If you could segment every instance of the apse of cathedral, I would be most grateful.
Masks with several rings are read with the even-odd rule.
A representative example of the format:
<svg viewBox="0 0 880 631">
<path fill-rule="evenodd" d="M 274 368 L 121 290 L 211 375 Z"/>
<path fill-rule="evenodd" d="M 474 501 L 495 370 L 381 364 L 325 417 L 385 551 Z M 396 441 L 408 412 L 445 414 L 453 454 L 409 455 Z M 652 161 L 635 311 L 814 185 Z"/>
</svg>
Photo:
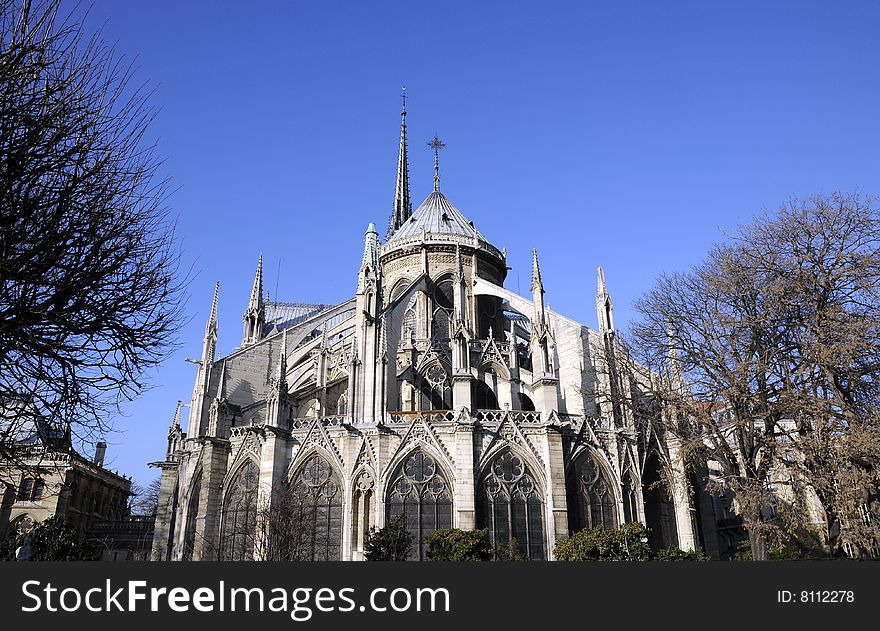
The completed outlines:
<svg viewBox="0 0 880 631">
<path fill-rule="evenodd" d="M 204 337 L 185 433 L 180 425 L 180 403 L 169 430 L 166 459 L 152 464 L 162 470 L 161 493 L 151 558 L 158 560 L 248 560 L 268 557 L 260 535 L 275 515 L 297 531 L 289 558 L 304 560 L 362 560 L 368 531 L 402 515 L 413 542 L 411 559 L 426 559 L 425 537 L 438 528 L 486 529 L 498 557 L 549 560 L 556 542 L 583 528 L 641 522 L 650 528 L 653 546 L 692 549 L 699 543 L 697 510 L 684 482 L 661 485 L 660 466 L 684 476 L 674 445 L 661 444 L 634 415 L 637 406 L 618 404 L 623 398 L 636 396 L 633 384 L 616 374 L 613 306 L 601 267 L 598 271 L 596 330 L 548 309 L 537 251 L 533 253 L 531 296 L 523 297 L 505 288 L 506 257 L 441 190 L 438 138 L 429 143 L 435 153 L 433 190 L 414 211 L 410 199 L 406 114 L 403 106 L 393 211 L 383 240 L 372 222 L 366 230 L 355 296 L 338 305 L 269 301 L 264 295 L 261 256 L 245 311 L 241 347 L 223 358 L 216 358 L 218 283 Z"/>
</svg>

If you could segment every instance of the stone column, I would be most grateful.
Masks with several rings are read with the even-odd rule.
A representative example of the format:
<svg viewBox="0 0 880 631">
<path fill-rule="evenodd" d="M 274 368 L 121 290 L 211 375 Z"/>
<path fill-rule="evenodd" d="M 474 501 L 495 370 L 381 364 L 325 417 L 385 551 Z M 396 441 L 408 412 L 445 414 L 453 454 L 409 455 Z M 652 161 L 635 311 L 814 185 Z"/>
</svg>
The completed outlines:
<svg viewBox="0 0 880 631">
<path fill-rule="evenodd" d="M 254 555 L 254 560 L 263 560 L 265 550 L 260 550 L 259 533 L 264 532 L 265 525 L 259 522 L 265 517 L 266 510 L 271 510 L 275 497 L 274 492 L 279 486 L 285 477 L 289 460 L 287 456 L 289 431 L 267 425 L 264 429 L 265 435 L 261 450 L 257 496 L 257 519 L 256 532 L 258 536 L 257 548 Z"/>
<path fill-rule="evenodd" d="M 467 410 L 462 410 L 458 413 L 454 439 L 455 482 L 453 503 L 455 511 L 453 522 L 454 527 L 465 530 L 473 530 L 476 526 L 475 513 L 474 442 L 475 436 L 473 419 Z"/>
<path fill-rule="evenodd" d="M 196 533 L 193 556 L 193 560 L 217 560 L 220 543 L 220 526 L 222 506 L 222 485 L 226 474 L 229 451 L 229 440 L 203 437 L 204 444 L 202 454 L 202 481 L 200 505 L 200 513 L 196 519 Z"/>
<path fill-rule="evenodd" d="M 170 461 L 151 463 L 151 466 L 161 469 L 160 486 L 154 530 L 150 559 L 152 561 L 165 561 L 170 560 L 173 547 L 173 539 L 175 530 L 176 510 L 176 494 L 178 478 L 178 463 Z"/>
<path fill-rule="evenodd" d="M 567 496 L 565 484 L 565 468 L 561 430 L 555 426 L 547 426 L 544 432 L 544 448 L 545 472 L 547 483 L 546 493 L 547 531 L 548 558 L 553 559 L 553 550 L 558 539 L 568 537 L 568 519 Z"/>
<path fill-rule="evenodd" d="M 452 378 L 453 390 L 452 404 L 453 409 L 458 410 L 465 408 L 470 409 L 472 406 L 472 377 L 470 373 L 463 373 L 459 374 L 454 374 Z"/>
</svg>

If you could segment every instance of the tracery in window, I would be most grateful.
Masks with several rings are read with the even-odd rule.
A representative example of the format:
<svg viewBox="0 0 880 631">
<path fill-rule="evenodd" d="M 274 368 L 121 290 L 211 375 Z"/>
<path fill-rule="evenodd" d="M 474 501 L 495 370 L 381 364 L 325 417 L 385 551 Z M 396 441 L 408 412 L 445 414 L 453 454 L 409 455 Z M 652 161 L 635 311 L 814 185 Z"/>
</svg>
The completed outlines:
<svg viewBox="0 0 880 631">
<path fill-rule="evenodd" d="M 601 525 L 608 529 L 616 528 L 618 522 L 615 498 L 610 485 L 599 465 L 589 453 L 584 450 L 570 469 L 567 482 L 570 529 L 572 533 L 584 529 Z"/>
<path fill-rule="evenodd" d="M 421 394 L 421 410 L 446 410 L 451 409 L 451 386 L 448 374 L 443 365 L 438 362 L 430 365 L 418 381 Z"/>
<path fill-rule="evenodd" d="M 454 307 L 454 284 L 451 278 L 446 277 L 436 283 L 433 295 L 434 309 L 432 319 L 432 331 L 433 339 L 444 342 L 450 340 L 450 323 L 452 319 Z"/>
<path fill-rule="evenodd" d="M 507 449 L 494 458 L 481 478 L 478 492 L 477 515 L 477 527 L 488 529 L 496 558 L 524 558 L 532 560 L 545 560 L 544 501 L 532 472 L 522 458 Z"/>
<path fill-rule="evenodd" d="M 198 515 L 201 507 L 201 492 L 202 472 L 199 471 L 191 488 L 187 509 L 183 544 L 182 559 L 186 561 L 192 560 L 196 539 L 196 527 Z"/>
<path fill-rule="evenodd" d="M 223 504 L 220 560 L 234 561 L 253 560 L 256 531 L 256 518 L 259 469 L 254 462 L 250 461 L 241 467 L 232 480 Z"/>
<path fill-rule="evenodd" d="M 386 522 L 403 514 L 407 529 L 413 537 L 413 545 L 410 555 L 410 560 L 425 560 L 427 551 L 425 538 L 437 529 L 452 527 L 452 493 L 440 467 L 432 457 L 420 450 L 415 450 L 397 467 L 389 485 L 386 501 Z"/>
<path fill-rule="evenodd" d="M 290 527 L 299 530 L 294 557 L 298 560 L 315 560 L 322 561 L 339 560 L 342 536 L 342 518 L 343 502 L 341 482 L 330 465 L 321 455 L 313 454 L 305 462 L 291 481 L 290 489 L 296 501 L 291 508 Z"/>
</svg>

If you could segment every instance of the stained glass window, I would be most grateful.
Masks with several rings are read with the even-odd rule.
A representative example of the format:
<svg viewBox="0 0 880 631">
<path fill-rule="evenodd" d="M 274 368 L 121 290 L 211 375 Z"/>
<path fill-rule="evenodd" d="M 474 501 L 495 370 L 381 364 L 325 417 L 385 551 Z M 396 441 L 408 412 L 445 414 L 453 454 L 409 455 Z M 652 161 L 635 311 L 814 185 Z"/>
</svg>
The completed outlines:
<svg viewBox="0 0 880 631">
<path fill-rule="evenodd" d="M 433 338 L 439 341 L 448 341 L 450 338 L 450 322 L 452 318 L 454 305 L 454 286 L 453 282 L 449 277 L 440 281 L 435 285 L 434 298 L 434 310 L 432 318 L 432 330 Z"/>
<path fill-rule="evenodd" d="M 444 410 L 451 409 L 451 388 L 448 374 L 441 364 L 435 363 L 427 368 L 423 378 L 419 379 L 420 389 L 422 397 L 421 406 L 421 410 Z"/>
<path fill-rule="evenodd" d="M 259 470 L 255 462 L 249 462 L 241 467 L 233 479 L 226 493 L 223 508 L 220 559 L 230 561 L 253 560 L 255 539 L 257 498 Z"/>
<path fill-rule="evenodd" d="M 477 520 L 478 528 L 487 528 L 497 557 L 507 559 L 520 557 L 532 560 L 545 560 L 544 502 L 533 475 L 523 460 L 509 450 L 505 450 L 494 459 L 481 479 L 478 491 Z"/>
<path fill-rule="evenodd" d="M 403 514 L 407 529 L 412 536 L 413 545 L 410 555 L 410 560 L 425 560 L 427 552 L 425 538 L 437 529 L 452 527 L 452 495 L 448 484 L 439 466 L 432 457 L 417 449 L 410 454 L 396 470 L 391 479 L 386 502 L 387 522 Z"/>
<path fill-rule="evenodd" d="M 318 454 L 313 454 L 306 461 L 291 481 L 291 489 L 296 502 L 296 510 L 291 527 L 302 529 L 303 535 L 299 540 L 296 558 L 300 560 L 339 560 L 342 535 L 342 521 L 343 501 L 341 484 L 328 462 Z"/>
<path fill-rule="evenodd" d="M 187 508 L 182 557 L 183 560 L 188 561 L 192 560 L 196 539 L 196 523 L 201 504 L 200 502 L 202 475 L 201 470 L 197 475 L 191 489 Z"/>
<path fill-rule="evenodd" d="M 568 491 L 569 517 L 570 529 L 572 533 L 584 529 L 602 525 L 607 529 L 616 528 L 618 523 L 616 501 L 610 485 L 600 467 L 589 453 L 583 451 L 570 470 L 567 483 Z"/>
</svg>

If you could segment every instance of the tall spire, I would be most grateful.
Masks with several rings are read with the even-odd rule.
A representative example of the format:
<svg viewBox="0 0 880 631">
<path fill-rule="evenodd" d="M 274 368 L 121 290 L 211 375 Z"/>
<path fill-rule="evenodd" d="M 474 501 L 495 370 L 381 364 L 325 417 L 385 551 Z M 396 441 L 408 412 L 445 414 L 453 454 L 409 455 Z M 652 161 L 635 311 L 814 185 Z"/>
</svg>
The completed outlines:
<svg viewBox="0 0 880 631">
<path fill-rule="evenodd" d="M 220 283 L 217 281 L 215 287 L 210 313 L 206 325 L 202 357 L 202 369 L 203 375 L 207 375 L 210 364 L 214 362 L 216 353 L 216 347 L 218 335 L 218 324 L 217 320 L 218 300 Z"/>
<path fill-rule="evenodd" d="M 598 323 L 600 331 L 613 334 L 614 330 L 613 307 L 610 295 L 607 290 L 605 278 L 603 269 L 600 266 L 597 270 L 597 297 L 596 302 Z"/>
<path fill-rule="evenodd" d="M 404 223 L 412 216 L 412 207 L 409 188 L 406 131 L 406 94 L 404 86 L 402 95 L 403 103 L 401 114 L 401 125 L 397 174 L 394 203 L 387 233 L 386 240 Z"/>
<path fill-rule="evenodd" d="M 167 438 L 166 461 L 172 461 L 175 457 L 175 453 L 179 450 L 181 441 L 183 437 L 180 422 L 182 402 L 178 400 L 173 420 L 169 428 Z"/>
<path fill-rule="evenodd" d="M 534 312 L 533 324 L 536 326 L 533 330 L 535 334 L 543 330 L 546 320 L 545 314 L 544 293 L 545 293 L 541 276 L 538 260 L 537 250 L 533 248 L 533 264 L 531 290 L 533 298 Z"/>
<path fill-rule="evenodd" d="M 263 280 L 263 260 L 262 253 L 260 253 L 256 272 L 251 294 L 250 296 L 248 308 L 257 311 L 262 308 Z"/>
<path fill-rule="evenodd" d="M 206 335 L 213 332 L 216 337 L 217 330 L 217 317 L 218 299 L 220 283 L 218 280 L 215 286 L 210 313 L 206 325 Z"/>
<path fill-rule="evenodd" d="M 169 431 L 176 429 L 180 429 L 181 425 L 180 423 L 181 417 L 181 413 L 182 401 L 178 399 L 176 408 L 172 422 L 171 427 Z"/>
<path fill-rule="evenodd" d="M 263 328 L 265 321 L 265 315 L 263 299 L 263 258 L 261 253 L 259 257 L 258 264 L 247 308 L 243 315 L 244 327 L 243 344 L 251 344 L 261 340 Z"/>
<path fill-rule="evenodd" d="M 362 272 L 366 268 L 370 268 L 372 273 L 377 273 L 379 266 L 379 250 L 378 233 L 375 225 L 371 221 L 365 233 L 365 240 L 361 268 Z"/>
<path fill-rule="evenodd" d="M 280 356 L 276 374 L 270 380 L 266 398 L 267 409 L 266 414 L 266 423 L 276 427 L 283 427 L 289 416 L 288 384 L 286 375 L 287 371 L 287 328 L 282 332 Z"/>
<path fill-rule="evenodd" d="M 286 385 L 287 359 L 287 332 L 286 328 L 282 334 L 282 340 L 278 370 L 278 378 L 279 382 L 284 382 Z"/>
<path fill-rule="evenodd" d="M 434 138 L 427 143 L 430 148 L 434 150 L 435 158 L 434 191 L 439 193 L 440 189 L 439 160 L 439 150 L 445 148 L 445 144 L 441 141 L 437 135 L 435 134 Z"/>
<path fill-rule="evenodd" d="M 536 249 L 533 249 L 533 261 L 532 280 L 531 291 L 534 293 L 536 289 L 542 293 L 544 292 L 540 270 L 539 266 L 538 257 Z"/>
</svg>

